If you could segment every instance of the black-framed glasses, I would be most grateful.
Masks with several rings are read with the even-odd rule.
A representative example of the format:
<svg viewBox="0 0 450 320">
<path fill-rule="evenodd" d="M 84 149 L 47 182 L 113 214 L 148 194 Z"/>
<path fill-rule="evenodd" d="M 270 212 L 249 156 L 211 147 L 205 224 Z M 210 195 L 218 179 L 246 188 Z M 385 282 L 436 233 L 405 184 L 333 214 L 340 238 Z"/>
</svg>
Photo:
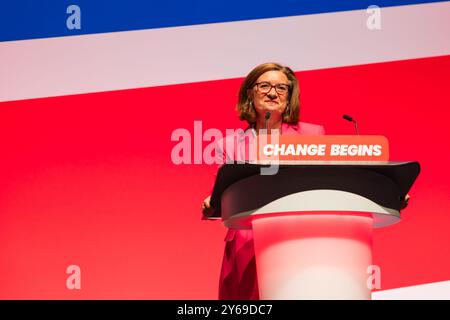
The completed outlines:
<svg viewBox="0 0 450 320">
<path fill-rule="evenodd" d="M 268 93 L 274 87 L 276 91 L 279 95 L 286 95 L 289 91 L 290 87 L 288 84 L 284 84 L 280 83 L 280 84 L 273 85 L 268 82 L 258 82 L 260 83 L 255 83 L 256 86 L 258 91 L 262 93 Z"/>
</svg>

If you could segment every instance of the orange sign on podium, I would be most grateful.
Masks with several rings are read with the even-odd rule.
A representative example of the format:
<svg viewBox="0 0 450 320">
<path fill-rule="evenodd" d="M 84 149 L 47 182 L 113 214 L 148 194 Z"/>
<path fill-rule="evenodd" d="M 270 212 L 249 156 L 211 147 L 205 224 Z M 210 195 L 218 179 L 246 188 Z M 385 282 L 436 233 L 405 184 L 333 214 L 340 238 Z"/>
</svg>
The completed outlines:
<svg viewBox="0 0 450 320">
<path fill-rule="evenodd" d="M 257 141 L 257 150 L 258 160 L 263 161 L 267 160 L 292 161 L 368 161 L 384 162 L 389 160 L 389 146 L 387 138 L 383 136 L 370 136 L 336 135 L 310 136 L 304 135 L 259 135 Z"/>
</svg>

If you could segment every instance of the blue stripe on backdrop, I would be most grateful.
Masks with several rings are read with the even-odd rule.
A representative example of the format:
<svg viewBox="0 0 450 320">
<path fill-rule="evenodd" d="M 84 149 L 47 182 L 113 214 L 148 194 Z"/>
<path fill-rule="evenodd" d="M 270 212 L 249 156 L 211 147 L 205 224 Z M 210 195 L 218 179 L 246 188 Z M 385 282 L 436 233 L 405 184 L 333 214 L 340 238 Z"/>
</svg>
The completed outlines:
<svg viewBox="0 0 450 320">
<path fill-rule="evenodd" d="M 280 0 L 164 0 L 160 1 L 144 0 L 39 0 L 3 0 L 0 6 L 0 41 L 5 41 L 52 37 L 146 29 L 234 21 L 333 12 L 364 9 L 371 5 L 377 5 L 381 7 L 436 2 L 444 2 L 440 0 L 435 1 L 417 0 Z M 73 4 L 78 5 L 81 9 L 81 30 L 69 30 L 66 26 L 66 20 L 69 15 L 66 11 L 67 7 Z"/>
</svg>

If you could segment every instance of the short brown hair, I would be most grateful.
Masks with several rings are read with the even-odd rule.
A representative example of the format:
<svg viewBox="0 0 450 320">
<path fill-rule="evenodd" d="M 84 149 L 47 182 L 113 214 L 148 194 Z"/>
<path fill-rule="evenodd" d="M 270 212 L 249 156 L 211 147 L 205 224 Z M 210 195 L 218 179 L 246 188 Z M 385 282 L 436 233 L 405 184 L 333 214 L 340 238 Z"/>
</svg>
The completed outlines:
<svg viewBox="0 0 450 320">
<path fill-rule="evenodd" d="M 239 99 L 236 107 L 240 120 L 246 120 L 252 126 L 256 121 L 256 111 L 249 97 L 249 90 L 251 90 L 260 76 L 268 71 L 281 71 L 286 75 L 289 81 L 289 95 L 287 99 L 289 108 L 288 111 L 283 114 L 282 121 L 286 123 L 297 124 L 299 119 L 299 90 L 298 81 L 293 71 L 289 67 L 281 65 L 277 63 L 270 62 L 259 65 L 252 70 L 247 76 L 241 85 L 239 92 Z"/>
</svg>

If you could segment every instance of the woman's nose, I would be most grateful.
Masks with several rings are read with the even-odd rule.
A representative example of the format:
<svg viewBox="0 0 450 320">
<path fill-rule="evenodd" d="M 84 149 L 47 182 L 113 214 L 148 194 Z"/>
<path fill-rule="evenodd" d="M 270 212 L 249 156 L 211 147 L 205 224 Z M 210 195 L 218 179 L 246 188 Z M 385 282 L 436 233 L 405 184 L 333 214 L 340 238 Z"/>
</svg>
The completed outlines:
<svg viewBox="0 0 450 320">
<path fill-rule="evenodd" d="M 272 98 L 276 98 L 277 94 L 276 90 L 273 86 L 267 94 L 268 97 Z"/>
</svg>

